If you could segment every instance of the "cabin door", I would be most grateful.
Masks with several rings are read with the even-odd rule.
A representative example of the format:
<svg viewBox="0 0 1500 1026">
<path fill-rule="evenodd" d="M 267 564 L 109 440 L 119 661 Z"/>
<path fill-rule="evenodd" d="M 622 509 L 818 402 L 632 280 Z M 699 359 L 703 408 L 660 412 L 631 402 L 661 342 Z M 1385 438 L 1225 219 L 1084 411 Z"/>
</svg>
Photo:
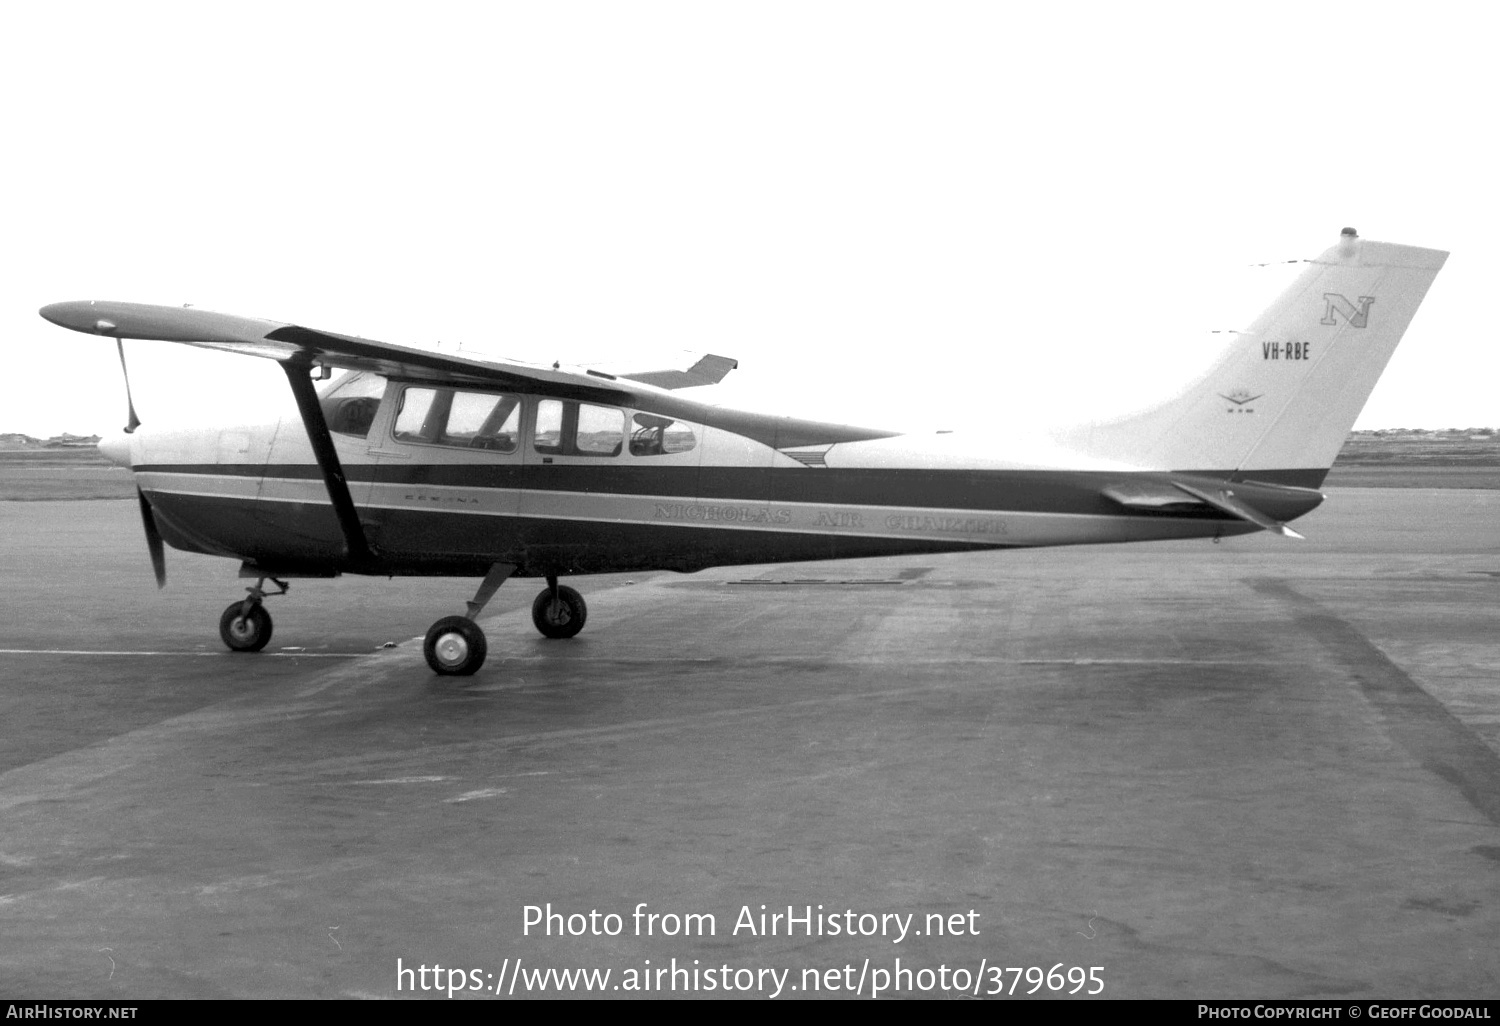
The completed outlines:
<svg viewBox="0 0 1500 1026">
<path fill-rule="evenodd" d="M 514 560 L 517 543 L 516 519 L 521 497 L 521 398 L 515 394 L 410 382 L 391 382 L 370 440 L 370 483 L 362 512 L 370 541 L 382 558 L 409 563 L 411 572 L 437 572 L 450 565 L 455 573 L 467 573 L 469 566 Z"/>
</svg>

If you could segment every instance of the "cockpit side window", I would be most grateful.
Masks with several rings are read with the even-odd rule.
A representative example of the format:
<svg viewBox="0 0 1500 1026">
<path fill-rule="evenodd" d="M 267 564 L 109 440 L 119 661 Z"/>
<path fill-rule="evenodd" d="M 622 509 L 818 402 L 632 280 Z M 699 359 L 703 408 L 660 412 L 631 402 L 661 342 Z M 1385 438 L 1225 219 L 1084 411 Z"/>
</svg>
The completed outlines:
<svg viewBox="0 0 1500 1026">
<path fill-rule="evenodd" d="M 460 392 L 455 394 L 440 441 L 443 444 L 511 453 L 517 451 L 520 419 L 520 403 L 516 396 Z"/>
<path fill-rule="evenodd" d="M 393 430 L 394 437 L 400 441 L 512 453 L 517 451 L 520 421 L 520 402 L 517 396 L 411 386 L 403 390 L 400 407 Z"/>
<path fill-rule="evenodd" d="M 412 442 L 432 442 L 435 432 L 430 432 L 429 417 L 437 394 L 436 389 L 409 387 L 403 391 L 399 410 L 394 429 L 394 436 L 397 440 Z"/>
<path fill-rule="evenodd" d="M 655 456 L 691 451 L 696 445 L 695 434 L 689 425 L 668 418 L 650 414 L 635 413 L 631 422 L 630 453 L 634 456 Z"/>
</svg>

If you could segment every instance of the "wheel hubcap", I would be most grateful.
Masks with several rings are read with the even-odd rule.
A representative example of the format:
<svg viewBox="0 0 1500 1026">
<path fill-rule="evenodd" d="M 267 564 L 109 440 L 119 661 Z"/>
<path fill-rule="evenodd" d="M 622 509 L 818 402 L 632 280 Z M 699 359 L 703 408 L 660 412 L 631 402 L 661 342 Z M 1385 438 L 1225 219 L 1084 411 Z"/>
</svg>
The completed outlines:
<svg viewBox="0 0 1500 1026">
<path fill-rule="evenodd" d="M 553 625 L 562 626 L 567 624 L 571 618 L 569 608 L 566 602 L 559 599 L 554 601 L 549 605 L 548 619 Z"/>
<path fill-rule="evenodd" d="M 447 633 L 440 637 L 434 647 L 438 659 L 446 665 L 459 665 L 466 659 L 469 653 L 469 645 L 462 635 L 455 633 Z"/>
<path fill-rule="evenodd" d="M 230 633 L 238 641 L 252 640 L 256 633 L 254 625 L 251 619 L 246 616 L 232 621 L 230 625 Z"/>
</svg>

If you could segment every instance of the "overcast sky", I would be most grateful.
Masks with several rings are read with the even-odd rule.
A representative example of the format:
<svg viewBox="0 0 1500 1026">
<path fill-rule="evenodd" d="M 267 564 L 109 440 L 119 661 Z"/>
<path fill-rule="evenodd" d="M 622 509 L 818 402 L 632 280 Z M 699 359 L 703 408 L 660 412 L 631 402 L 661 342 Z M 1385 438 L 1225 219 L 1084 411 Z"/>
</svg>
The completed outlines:
<svg viewBox="0 0 1500 1026">
<path fill-rule="evenodd" d="M 51 327 L 35 311 L 50 301 L 94 298 L 197 305 L 417 346 L 444 344 L 523 358 L 655 367 L 673 350 L 713 351 L 741 359 L 719 401 L 824 419 L 919 427 L 999 412 L 1059 420 L 1129 407 L 1187 378 L 1246 317 L 1206 302 L 1252 263 L 1318 255 L 1349 224 L 1368 237 L 1453 252 L 1357 427 L 1499 425 L 1500 352 L 1495 325 L 1497 204 L 1495 15 L 1483 4 L 819 3 L 262 3 L 44 3 L 7 6 L 0 38 L 6 211 L 0 335 L 8 384 L 0 431 L 96 433 L 123 425 L 125 402 L 113 343 Z M 266 362 L 138 341 L 126 344 L 142 421 L 291 409 L 283 377 Z"/>
</svg>

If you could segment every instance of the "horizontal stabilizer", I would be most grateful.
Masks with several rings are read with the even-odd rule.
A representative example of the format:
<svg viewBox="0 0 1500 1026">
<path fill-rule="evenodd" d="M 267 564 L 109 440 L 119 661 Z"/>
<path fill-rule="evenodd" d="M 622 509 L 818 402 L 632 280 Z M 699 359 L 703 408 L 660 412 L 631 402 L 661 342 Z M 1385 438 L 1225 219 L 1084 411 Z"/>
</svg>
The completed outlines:
<svg viewBox="0 0 1500 1026">
<path fill-rule="evenodd" d="M 1305 539 L 1301 534 L 1236 497 L 1234 491 L 1226 486 L 1210 489 L 1201 488 L 1178 481 L 1172 481 L 1173 486 L 1187 494 L 1192 496 L 1213 507 L 1265 529 L 1291 538 Z"/>
<path fill-rule="evenodd" d="M 676 389 L 716 384 L 738 365 L 738 360 L 711 354 L 703 357 L 687 370 L 672 369 L 624 373 L 617 376 L 665 389 Z"/>
<path fill-rule="evenodd" d="M 1251 480 L 1231 481 L 1198 476 L 1140 474 L 1111 483 L 1102 494 L 1127 509 L 1155 514 L 1179 514 L 1211 508 L 1262 528 L 1295 538 L 1303 537 L 1283 522 L 1309 513 L 1323 501 L 1324 496 L 1318 490 Z"/>
<path fill-rule="evenodd" d="M 1157 478 L 1147 478 L 1114 484 L 1102 491 L 1105 496 L 1127 509 L 1146 511 L 1180 511 L 1201 509 L 1204 504 L 1201 500 L 1179 491 L 1171 481 Z"/>
</svg>

